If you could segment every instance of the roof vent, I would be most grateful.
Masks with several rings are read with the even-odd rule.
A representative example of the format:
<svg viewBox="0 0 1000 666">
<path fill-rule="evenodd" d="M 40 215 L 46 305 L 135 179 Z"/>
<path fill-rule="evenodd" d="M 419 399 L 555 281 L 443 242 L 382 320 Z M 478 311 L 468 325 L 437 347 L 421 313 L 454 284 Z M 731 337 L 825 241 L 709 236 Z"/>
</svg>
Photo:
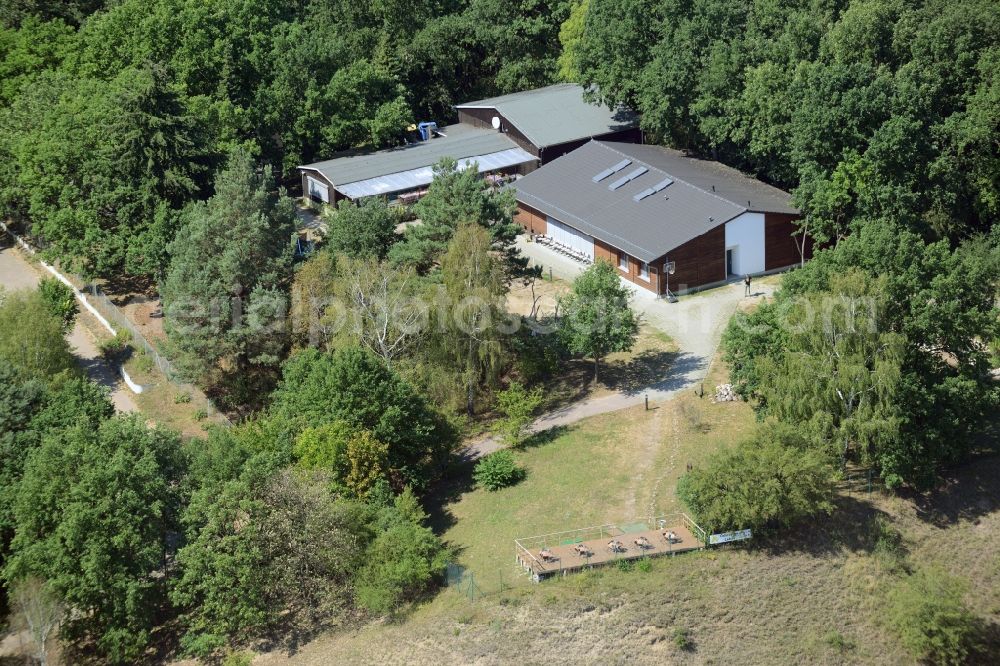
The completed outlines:
<svg viewBox="0 0 1000 666">
<path fill-rule="evenodd" d="M 643 167 L 639 167 L 621 178 L 613 182 L 609 185 L 609 189 L 613 191 L 618 189 L 647 172 L 649 168 Z"/>
<path fill-rule="evenodd" d="M 625 159 L 609 168 L 604 170 L 596 175 L 592 178 L 593 182 L 597 183 L 614 174 L 624 169 L 632 163 L 630 159 Z"/>
</svg>

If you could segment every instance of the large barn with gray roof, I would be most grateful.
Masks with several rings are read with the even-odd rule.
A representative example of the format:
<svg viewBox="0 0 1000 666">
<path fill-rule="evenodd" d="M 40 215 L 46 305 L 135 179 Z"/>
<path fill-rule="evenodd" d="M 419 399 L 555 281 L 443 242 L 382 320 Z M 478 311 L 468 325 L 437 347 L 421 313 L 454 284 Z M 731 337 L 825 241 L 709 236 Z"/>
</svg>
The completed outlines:
<svg viewBox="0 0 1000 666">
<path fill-rule="evenodd" d="M 433 123 L 421 123 L 421 139 L 396 148 L 372 152 L 344 152 L 323 161 L 299 166 L 304 196 L 318 202 L 331 203 L 344 199 L 357 200 L 377 195 L 408 204 L 424 194 L 433 177 L 432 166 L 444 157 L 455 158 L 463 168 L 475 163 L 484 176 L 512 176 L 523 175 L 595 138 L 623 141 L 642 141 L 635 114 L 586 101 L 583 87 L 573 84 L 560 84 L 540 89 L 525 91 L 455 106 L 460 122 L 439 128 Z"/>
<path fill-rule="evenodd" d="M 803 259 L 798 237 L 792 236 L 799 213 L 787 193 L 716 162 L 698 159 L 669 148 L 594 140 L 512 183 L 519 207 L 517 221 L 529 232 L 584 260 L 606 260 L 618 267 L 622 278 L 660 296 L 722 283 L 734 276 L 772 272 L 793 266 Z"/>
</svg>

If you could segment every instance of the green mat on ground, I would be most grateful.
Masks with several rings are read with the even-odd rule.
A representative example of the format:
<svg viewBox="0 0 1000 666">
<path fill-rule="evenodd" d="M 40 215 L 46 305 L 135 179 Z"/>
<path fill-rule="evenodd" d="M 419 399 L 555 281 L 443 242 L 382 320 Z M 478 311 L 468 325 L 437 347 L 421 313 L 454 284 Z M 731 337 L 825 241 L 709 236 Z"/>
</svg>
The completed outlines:
<svg viewBox="0 0 1000 666">
<path fill-rule="evenodd" d="M 650 530 L 650 528 L 644 521 L 636 523 L 621 525 L 619 527 L 623 533 L 635 533 L 642 532 Z"/>
</svg>

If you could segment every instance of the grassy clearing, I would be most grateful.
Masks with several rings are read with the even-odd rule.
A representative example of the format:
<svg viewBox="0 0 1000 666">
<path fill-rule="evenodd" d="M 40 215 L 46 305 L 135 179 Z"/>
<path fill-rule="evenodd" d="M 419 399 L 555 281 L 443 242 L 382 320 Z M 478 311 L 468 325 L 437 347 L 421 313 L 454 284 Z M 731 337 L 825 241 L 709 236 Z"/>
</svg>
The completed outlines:
<svg viewBox="0 0 1000 666">
<path fill-rule="evenodd" d="M 696 466 L 709 454 L 735 441 L 753 427 L 753 413 L 745 403 L 711 404 L 709 387 L 726 380 L 726 368 L 717 358 L 706 382 L 706 397 L 688 392 L 648 413 L 641 408 L 592 418 L 515 453 L 529 475 L 520 485 L 494 493 L 472 489 L 458 479 L 442 493 L 434 517 L 445 538 L 459 550 L 458 561 L 469 569 L 488 596 L 473 603 L 454 590 L 446 590 L 396 620 L 322 636 L 293 654 L 261 654 L 255 664 L 317 664 L 365 661 L 383 663 L 573 663 L 909 664 L 915 661 L 884 622 L 887 590 L 908 570 L 938 565 L 972 583 L 966 602 L 987 624 L 986 652 L 1000 653 L 1000 457 L 985 457 L 956 470 L 947 486 L 927 495 L 891 496 L 844 487 L 838 497 L 838 510 L 830 520 L 818 520 L 773 542 L 759 539 L 746 546 L 650 560 L 648 566 L 627 572 L 611 567 L 533 586 L 515 575 L 511 540 L 518 536 L 618 521 L 677 509 L 673 488 L 689 461 Z M 898 555 L 888 557 L 878 546 L 876 518 L 902 535 Z M 497 592 L 501 574 L 508 589 Z"/>
<path fill-rule="evenodd" d="M 222 420 L 215 411 L 210 409 L 202 394 L 196 388 L 186 388 L 170 382 L 156 366 L 151 356 L 141 352 L 131 353 L 124 365 L 131 378 L 145 389 L 139 394 L 133 394 L 133 398 L 145 417 L 150 421 L 177 431 L 185 437 L 203 436 L 205 427 L 211 423 L 221 423 Z"/>
<path fill-rule="evenodd" d="M 527 470 L 527 477 L 518 485 L 492 493 L 470 488 L 465 471 L 455 475 L 456 480 L 438 496 L 434 522 L 445 538 L 460 553 L 457 561 L 481 578 L 485 586 L 498 587 L 501 575 L 508 585 L 513 579 L 513 538 L 619 522 L 680 510 L 673 491 L 687 464 L 699 465 L 709 453 L 733 442 L 753 426 L 754 416 L 745 403 L 712 404 L 708 395 L 700 399 L 693 390 L 647 411 L 641 407 L 594 417 L 567 428 L 542 434 L 514 452 L 518 463 Z"/>
<path fill-rule="evenodd" d="M 472 603 L 451 589 L 397 621 L 321 637 L 292 656 L 273 653 L 262 656 L 257 663 L 316 664 L 365 660 L 383 663 L 589 663 L 908 664 L 916 662 L 885 623 L 885 592 L 901 575 L 886 567 L 872 539 L 874 516 L 881 516 L 902 533 L 907 567 L 916 568 L 938 564 L 973 583 L 966 602 L 986 621 L 990 633 L 985 651 L 1000 649 L 996 640 L 1000 609 L 1000 460 L 994 458 L 970 465 L 956 473 L 953 488 L 929 495 L 909 498 L 843 493 L 836 517 L 805 527 L 775 543 L 758 541 L 748 548 L 734 548 L 651 560 L 647 571 L 607 568 L 531 586 L 523 585 Z M 678 646 L 677 635 L 686 637 L 687 648 Z M 982 653 L 975 663 L 989 662 Z"/>
</svg>

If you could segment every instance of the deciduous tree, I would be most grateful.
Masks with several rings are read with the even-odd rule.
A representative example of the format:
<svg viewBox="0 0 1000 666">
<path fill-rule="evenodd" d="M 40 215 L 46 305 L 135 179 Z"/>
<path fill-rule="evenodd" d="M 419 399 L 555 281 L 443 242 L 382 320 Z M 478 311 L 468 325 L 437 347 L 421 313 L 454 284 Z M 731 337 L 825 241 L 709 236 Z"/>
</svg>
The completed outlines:
<svg viewBox="0 0 1000 666">
<path fill-rule="evenodd" d="M 44 381 L 61 372 L 75 367 L 74 358 L 64 337 L 64 322 L 50 311 L 40 291 L 20 291 L 0 295 L 0 360 L 10 363 L 22 377 L 38 379 Z"/>
<path fill-rule="evenodd" d="M 492 254 L 489 233 L 480 226 L 466 223 L 459 228 L 441 262 L 444 303 L 438 309 L 434 345 L 438 356 L 455 373 L 465 390 L 466 410 L 470 416 L 474 413 L 476 396 L 483 390 L 494 386 L 499 376 L 504 355 L 503 330 L 506 323 L 505 301 L 507 286 L 502 266 Z"/>
<path fill-rule="evenodd" d="M 714 454 L 705 465 L 694 469 L 678 480 L 677 495 L 693 513 L 696 521 L 709 532 L 743 529 L 757 529 L 787 526 L 808 518 L 833 511 L 832 499 L 834 474 L 827 455 L 809 447 L 807 440 L 789 426 L 770 424 L 760 429 L 752 438 L 739 443 L 731 449 Z"/>
<path fill-rule="evenodd" d="M 421 488 L 430 479 L 433 467 L 450 452 L 454 436 L 449 427 L 411 386 L 371 353 L 355 347 L 324 354 L 312 348 L 296 353 L 284 364 L 282 384 L 274 395 L 273 415 L 300 430 L 343 420 L 355 428 L 371 432 L 375 439 L 387 445 L 390 471 L 396 478 Z"/>
<path fill-rule="evenodd" d="M 327 209 L 323 216 L 327 229 L 325 241 L 327 245 L 333 252 L 357 259 L 373 258 L 383 260 L 398 238 L 395 230 L 401 220 L 396 208 L 390 208 L 382 197 L 371 197 L 358 204 L 345 201 L 335 208 Z"/>
<path fill-rule="evenodd" d="M 639 318 L 629 306 L 630 290 L 621 284 L 617 271 L 609 262 L 598 260 L 574 280 L 570 294 L 561 301 L 561 308 L 563 313 L 560 332 L 568 349 L 574 353 L 594 358 L 594 382 L 598 380 L 599 361 L 609 353 L 630 350 L 638 334 Z"/>
<path fill-rule="evenodd" d="M 168 534 L 179 529 L 179 483 L 183 465 L 178 453 L 178 436 L 160 429 L 149 429 L 136 415 L 109 419 L 95 429 L 82 421 L 65 430 L 43 435 L 41 446 L 30 453 L 18 491 L 15 512 L 17 529 L 5 575 L 8 581 L 34 576 L 44 579 L 67 605 L 77 611 L 70 626 L 91 636 L 110 660 L 119 663 L 133 661 L 146 647 L 165 593 L 162 577 Z"/>
</svg>

